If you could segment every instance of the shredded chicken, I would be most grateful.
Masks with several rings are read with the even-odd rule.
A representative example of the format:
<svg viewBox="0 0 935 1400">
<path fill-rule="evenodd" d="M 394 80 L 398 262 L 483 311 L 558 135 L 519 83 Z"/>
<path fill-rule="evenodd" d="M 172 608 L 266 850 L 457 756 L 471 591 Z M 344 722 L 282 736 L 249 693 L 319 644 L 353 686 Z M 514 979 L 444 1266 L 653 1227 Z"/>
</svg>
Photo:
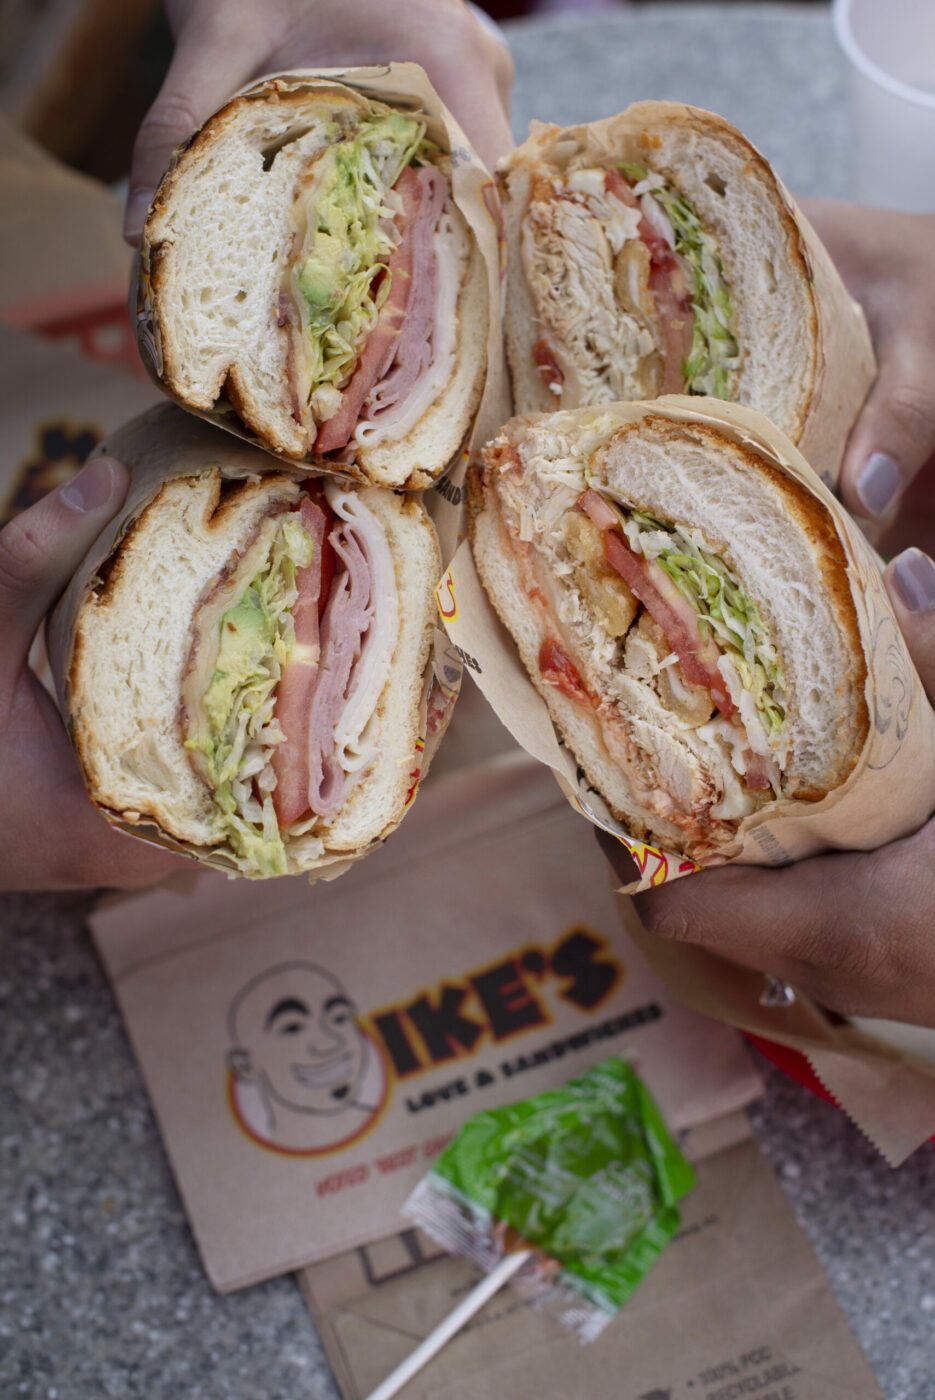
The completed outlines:
<svg viewBox="0 0 935 1400">
<path fill-rule="evenodd" d="M 615 256 L 600 221 L 590 211 L 581 195 L 556 195 L 546 186 L 542 191 L 549 196 L 531 202 L 523 227 L 522 252 L 524 269 L 540 321 L 561 349 L 558 361 L 566 376 L 560 406 L 567 408 L 583 404 L 637 399 L 654 395 L 662 371 L 652 327 L 640 306 L 622 307 L 615 292 Z"/>
</svg>

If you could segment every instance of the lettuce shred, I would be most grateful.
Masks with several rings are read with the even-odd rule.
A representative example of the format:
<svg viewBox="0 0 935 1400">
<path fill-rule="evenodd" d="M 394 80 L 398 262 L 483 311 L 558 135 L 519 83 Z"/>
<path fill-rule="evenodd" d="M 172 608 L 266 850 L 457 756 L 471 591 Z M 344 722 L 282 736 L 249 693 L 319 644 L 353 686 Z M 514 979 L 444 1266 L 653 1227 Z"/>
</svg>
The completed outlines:
<svg viewBox="0 0 935 1400">
<path fill-rule="evenodd" d="M 620 512 L 616 502 L 610 502 L 621 516 L 627 540 L 634 551 L 657 561 L 698 613 L 699 629 L 707 628 L 734 663 L 745 689 L 752 695 L 771 742 L 779 737 L 785 717 L 784 676 L 766 627 L 755 606 L 722 559 L 699 542 L 697 533 L 660 520 L 644 511 Z"/>
<path fill-rule="evenodd" d="M 284 515 L 273 544 L 267 566 L 250 583 L 239 601 L 222 616 L 217 664 L 202 701 L 208 721 L 208 736 L 203 742 L 189 741 L 204 753 L 214 790 L 216 836 L 230 845 L 244 874 L 277 875 L 286 872 L 286 857 L 270 791 L 263 793 L 262 804 L 253 793 L 253 779 L 268 766 L 270 750 L 284 738 L 274 718 L 275 690 L 295 643 L 291 609 L 297 598 L 296 572 L 312 563 L 314 543 L 294 512 Z"/>
<path fill-rule="evenodd" d="M 682 365 L 686 393 L 729 399 L 729 375 L 739 366 L 739 346 L 733 328 L 733 313 L 730 294 L 717 244 L 704 230 L 691 203 L 659 176 L 642 165 L 622 161 L 620 168 L 629 180 L 644 187 L 661 205 L 672 224 L 676 240 L 676 250 L 691 267 L 695 287 L 691 300 L 694 313 L 693 341 L 689 356 Z"/>
<path fill-rule="evenodd" d="M 386 203 L 386 195 L 406 165 L 426 154 L 425 127 L 421 121 L 391 111 L 364 121 L 351 139 L 333 145 L 320 158 L 320 171 L 315 183 L 314 222 L 308 231 L 295 273 L 303 326 L 303 345 L 310 400 L 319 420 L 331 416 L 337 409 L 340 390 L 355 370 L 359 346 L 373 326 L 390 289 L 387 262 L 397 243 L 392 210 Z"/>
</svg>

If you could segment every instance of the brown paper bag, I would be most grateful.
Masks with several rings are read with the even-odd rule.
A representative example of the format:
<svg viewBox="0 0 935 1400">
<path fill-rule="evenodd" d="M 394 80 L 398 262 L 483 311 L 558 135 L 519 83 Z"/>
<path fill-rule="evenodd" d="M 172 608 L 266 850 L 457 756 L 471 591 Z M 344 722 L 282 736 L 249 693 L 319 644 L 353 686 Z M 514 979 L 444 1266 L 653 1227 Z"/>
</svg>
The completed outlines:
<svg viewBox="0 0 935 1400">
<path fill-rule="evenodd" d="M 71 667 L 76 619 L 81 605 L 97 581 L 98 572 L 118 542 L 167 479 L 219 466 L 224 477 L 240 478 L 268 471 L 270 457 L 163 401 L 111 435 L 98 448 L 95 455 L 106 452 L 120 459 L 131 472 L 131 485 L 122 508 L 99 535 L 50 618 L 47 635 L 50 659 L 59 705 L 68 727 Z M 433 646 L 424 674 L 420 730 L 415 749 L 407 809 L 411 806 L 449 722 L 460 684 L 461 665 L 443 631 L 435 629 Z M 222 846 L 209 849 L 172 838 L 150 819 L 131 820 L 101 807 L 107 820 L 128 834 L 187 856 L 226 874 L 239 874 Z M 346 856 L 326 856 L 308 875 L 309 880 L 336 878 L 373 848 Z M 277 469 L 302 479 L 307 475 L 289 464 L 280 464 Z"/>
<path fill-rule="evenodd" d="M 397 836 L 335 884 L 309 887 L 299 878 L 245 885 L 205 871 L 145 895 L 113 900 L 94 914 L 91 925 L 137 1053 L 208 1275 L 219 1290 L 239 1287 L 404 1228 L 401 1206 L 435 1155 L 472 1112 L 552 1088 L 613 1053 L 631 1057 L 674 1131 L 741 1108 L 760 1093 L 759 1080 L 737 1035 L 673 999 L 632 946 L 610 891 L 606 866 L 589 829 L 570 812 L 547 772 L 521 754 L 430 781 Z"/>
<path fill-rule="evenodd" d="M 425 116 L 428 134 L 451 159 L 453 197 L 478 242 L 487 270 L 488 323 L 486 384 L 478 410 L 459 453 L 432 490 L 438 497 L 437 525 L 445 562 L 452 556 L 459 534 L 464 470 L 473 445 L 487 440 L 509 413 L 508 389 L 503 359 L 500 319 L 500 282 L 505 248 L 501 211 L 495 183 L 473 150 L 464 132 L 436 94 L 423 70 L 416 63 L 392 63 L 375 68 L 300 70 L 271 75 L 242 90 L 241 96 L 273 89 L 286 92 L 318 88 L 374 100 L 406 110 L 418 110 Z M 137 335 L 143 362 L 162 388 L 162 354 L 157 323 L 154 317 L 147 252 L 144 248 L 139 280 Z M 227 405 L 222 403 L 201 415 L 244 440 L 262 446 Z M 340 470 L 319 459 L 308 458 L 317 469 Z"/>
<path fill-rule="evenodd" d="M 741 1114 L 704 1125 L 687 1133 L 682 1147 L 697 1166 L 698 1185 L 680 1204 L 683 1226 L 629 1301 L 595 1341 L 584 1346 L 507 1288 L 495 1297 L 405 1388 L 406 1400 L 515 1400 L 528 1396 L 557 1400 L 578 1396 L 596 1400 L 735 1400 L 748 1394 L 780 1400 L 882 1400 L 882 1393 L 842 1314 L 807 1239 Z M 298 1278 L 344 1400 L 362 1400 L 467 1293 L 480 1276 L 472 1262 L 445 1255 L 419 1231 L 409 1230 L 301 1270 Z"/>
</svg>

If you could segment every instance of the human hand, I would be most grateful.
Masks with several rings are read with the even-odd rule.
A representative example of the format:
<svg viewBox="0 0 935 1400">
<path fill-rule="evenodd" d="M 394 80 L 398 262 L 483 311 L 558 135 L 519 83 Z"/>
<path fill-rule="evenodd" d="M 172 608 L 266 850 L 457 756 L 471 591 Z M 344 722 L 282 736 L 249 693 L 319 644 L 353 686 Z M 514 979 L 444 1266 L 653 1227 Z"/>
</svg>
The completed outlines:
<svg viewBox="0 0 935 1400">
<path fill-rule="evenodd" d="M 904 495 L 918 474 L 935 472 L 935 215 L 901 214 L 828 200 L 804 199 L 800 204 L 826 245 L 845 282 L 866 313 L 879 364 L 879 374 L 849 437 L 839 487 L 843 502 L 859 517 L 889 523 L 898 507 L 909 502 Z"/>
<path fill-rule="evenodd" d="M 176 42 L 175 54 L 159 95 L 142 124 L 134 148 L 124 229 L 126 241 L 137 245 L 153 194 L 176 148 L 241 86 L 265 73 L 287 68 L 358 66 L 405 59 L 420 63 L 484 161 L 490 166 L 512 146 L 508 114 L 513 68 L 507 49 L 486 30 L 462 0 L 286 0 L 164 0 Z"/>
<path fill-rule="evenodd" d="M 0 890 L 60 890 L 104 886 L 128 889 L 145 886 L 191 865 L 187 860 L 126 836 L 111 828 L 89 799 L 79 768 L 54 702 L 26 664 L 34 634 L 100 531 L 121 505 L 127 490 L 125 468 L 111 459 L 99 458 L 0 530 L 0 829 L 3 843 L 0 858 Z"/>
<path fill-rule="evenodd" d="M 665 939 L 699 945 L 734 962 L 776 976 L 833 1011 L 935 1026 L 935 817 L 916 833 L 872 852 L 823 854 L 780 869 L 732 865 L 704 871 L 634 898 L 646 929 Z M 885 574 L 895 612 L 930 699 L 935 701 L 935 565 L 930 557 L 913 548 L 895 559 Z M 618 843 L 601 842 L 613 865 L 620 859 Z"/>
</svg>

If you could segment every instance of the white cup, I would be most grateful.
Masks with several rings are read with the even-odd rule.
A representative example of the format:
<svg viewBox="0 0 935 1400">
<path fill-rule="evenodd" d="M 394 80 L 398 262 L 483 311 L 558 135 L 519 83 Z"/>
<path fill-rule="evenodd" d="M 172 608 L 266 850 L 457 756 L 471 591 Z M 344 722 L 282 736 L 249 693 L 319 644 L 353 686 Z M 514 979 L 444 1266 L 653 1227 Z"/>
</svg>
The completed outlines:
<svg viewBox="0 0 935 1400">
<path fill-rule="evenodd" d="M 935 212 L 935 0 L 833 0 L 833 19 L 837 39 L 849 61 L 857 153 L 857 197 L 861 202 L 894 209 L 922 212 Z"/>
</svg>

